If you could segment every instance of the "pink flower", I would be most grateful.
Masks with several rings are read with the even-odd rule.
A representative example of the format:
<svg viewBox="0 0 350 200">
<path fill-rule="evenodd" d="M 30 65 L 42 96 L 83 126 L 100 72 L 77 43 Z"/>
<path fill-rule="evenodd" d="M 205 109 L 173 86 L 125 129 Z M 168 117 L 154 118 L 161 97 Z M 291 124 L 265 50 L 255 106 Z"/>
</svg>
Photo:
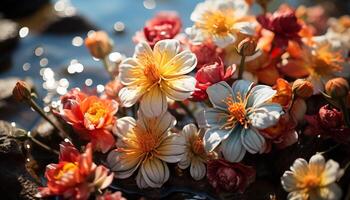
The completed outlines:
<svg viewBox="0 0 350 200">
<path fill-rule="evenodd" d="M 288 46 L 288 42 L 289 40 L 293 40 L 299 42 L 300 42 L 300 37 L 298 34 L 302 27 L 298 22 L 298 20 L 295 14 L 295 11 L 293 10 L 289 7 L 285 5 L 281 5 L 279 9 L 275 12 L 273 14 L 269 13 L 265 15 L 261 15 L 257 17 L 257 21 L 266 29 L 271 31 L 275 34 L 274 41 L 276 46 L 282 48 L 286 47 Z"/>
<path fill-rule="evenodd" d="M 96 167 L 92 160 L 92 149 L 91 144 L 88 144 L 84 153 L 80 154 L 78 150 L 70 143 L 62 143 L 60 149 L 59 161 L 58 164 L 50 164 L 46 167 L 45 176 L 47 180 L 47 187 L 39 188 L 39 192 L 36 196 L 40 198 L 51 196 L 61 196 L 65 199 L 70 199 L 85 200 L 89 198 L 91 192 L 92 192 L 96 189 L 104 189 L 112 182 L 114 174 L 113 173 L 109 174 L 109 170 L 103 166 Z M 94 181 L 98 180 L 98 182 Z"/>
<path fill-rule="evenodd" d="M 250 184 L 255 181 L 255 177 L 256 173 L 252 167 L 248 166 L 238 163 L 231 163 L 225 160 L 221 159 L 215 160 L 209 160 L 207 168 L 207 177 L 209 182 L 212 186 L 214 188 L 219 192 L 223 191 L 230 192 L 235 192 L 237 191 L 243 193 Z"/>
<path fill-rule="evenodd" d="M 158 41 L 166 39 L 172 39 L 181 32 L 182 23 L 180 18 L 176 12 L 164 11 L 156 14 L 156 16 L 150 20 L 146 22 L 143 32 L 140 31 L 136 33 L 136 34 L 133 38 L 134 42 L 138 43 L 141 41 L 146 41 L 152 48 Z"/>
<path fill-rule="evenodd" d="M 196 101 L 201 101 L 207 99 L 208 95 L 207 97 L 206 89 L 210 86 L 221 81 L 225 81 L 231 78 L 235 71 L 236 67 L 235 65 L 230 66 L 225 69 L 225 67 L 221 59 L 219 57 L 216 61 L 210 64 L 204 66 L 198 70 L 195 76 L 196 80 L 197 80 L 196 85 L 196 89 L 194 93 L 192 95 L 192 99 Z"/>
<path fill-rule="evenodd" d="M 207 65 L 216 61 L 218 57 L 223 58 L 224 56 L 224 50 L 218 47 L 212 42 L 209 40 L 204 42 L 203 43 L 194 45 L 190 43 L 189 46 L 190 50 L 196 55 L 197 59 L 197 68 L 199 69 L 205 65 Z"/>
<path fill-rule="evenodd" d="M 338 142 L 342 143 L 346 143 L 350 141 L 350 129 L 345 126 L 342 113 L 335 108 L 330 108 L 332 107 L 328 104 L 320 108 L 319 113 L 316 115 L 308 115 L 304 117 L 309 124 L 305 131 L 304 130 L 304 134 L 309 135 L 320 135 L 326 138 L 332 138 Z"/>
<path fill-rule="evenodd" d="M 111 193 L 112 192 L 107 192 L 102 195 L 97 197 L 97 200 L 126 200 L 126 198 L 122 197 L 122 193 L 118 191 L 117 192 Z"/>
</svg>

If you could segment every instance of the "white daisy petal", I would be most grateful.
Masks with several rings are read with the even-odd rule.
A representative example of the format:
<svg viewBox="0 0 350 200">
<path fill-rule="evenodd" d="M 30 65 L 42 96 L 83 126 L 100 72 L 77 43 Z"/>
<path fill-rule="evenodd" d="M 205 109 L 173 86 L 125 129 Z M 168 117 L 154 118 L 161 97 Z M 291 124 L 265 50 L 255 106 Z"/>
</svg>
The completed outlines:
<svg viewBox="0 0 350 200">
<path fill-rule="evenodd" d="M 233 130 L 228 130 L 217 128 L 213 128 L 208 130 L 207 130 L 204 136 L 204 146 L 207 152 L 211 152 L 212 151 L 220 144 L 222 140 L 224 140 L 229 136 L 232 131 Z"/>
<path fill-rule="evenodd" d="M 130 107 L 136 103 L 142 95 L 143 93 L 139 88 L 135 88 L 123 87 L 119 92 L 119 98 L 123 107 Z"/>
<path fill-rule="evenodd" d="M 247 98 L 246 97 L 249 91 L 252 87 L 254 83 L 252 81 L 246 80 L 238 80 L 234 82 L 232 86 L 232 92 L 234 96 L 234 100 L 237 102 L 239 102 L 238 95 L 243 98 Z"/>
<path fill-rule="evenodd" d="M 144 179 L 142 175 L 141 170 L 139 170 L 137 176 L 136 175 L 136 180 L 137 186 L 141 189 L 143 189 L 149 187 Z"/>
<path fill-rule="evenodd" d="M 196 79 L 191 76 L 183 75 L 178 77 L 170 79 L 166 79 L 168 80 L 166 81 L 161 82 L 161 89 L 169 98 L 174 100 L 177 101 L 182 101 L 190 97 L 194 91 L 195 89 Z"/>
<path fill-rule="evenodd" d="M 330 200 L 337 200 L 341 199 L 342 195 L 342 191 L 340 187 L 335 183 L 333 183 L 329 185 L 328 186 L 319 188 L 317 196 L 315 195 L 316 196 L 312 198 L 310 194 L 310 200 L 317 200 L 321 199 Z"/>
<path fill-rule="evenodd" d="M 321 174 L 324 170 L 325 166 L 325 160 L 323 156 L 319 154 L 315 154 L 317 155 L 312 156 L 309 161 L 309 169 L 319 176 L 321 176 Z"/>
<path fill-rule="evenodd" d="M 187 156 L 187 153 L 185 153 L 183 158 L 178 164 L 179 168 L 181 169 L 185 169 L 189 167 L 191 163 L 191 159 Z"/>
<path fill-rule="evenodd" d="M 297 183 L 297 180 L 294 175 L 293 172 L 289 171 L 286 171 L 281 178 L 281 182 L 284 189 L 288 192 L 295 191 L 293 190 L 298 190 L 297 185 L 296 187 Z"/>
<path fill-rule="evenodd" d="M 135 82 L 139 77 L 132 76 L 132 73 L 135 73 L 135 71 L 140 71 L 140 70 L 142 67 L 140 63 L 138 63 L 136 59 L 132 58 L 128 58 L 124 60 L 123 60 L 121 64 L 119 66 L 119 76 L 120 80 L 123 85 L 129 85 Z"/>
<path fill-rule="evenodd" d="M 159 66 L 165 66 L 165 64 L 169 62 L 175 55 L 179 53 L 180 49 L 180 44 L 178 40 L 172 39 L 164 39 L 166 40 L 162 40 L 156 43 L 153 49 L 154 55 L 154 57 Z"/>
<path fill-rule="evenodd" d="M 231 134 L 227 139 L 222 142 L 221 148 L 223 155 L 225 159 L 231 162 L 238 162 L 242 160 L 246 152 L 246 150 L 243 145 L 242 143 L 241 136 L 241 129 L 236 129 L 235 131 L 231 133 Z"/>
<path fill-rule="evenodd" d="M 160 69 L 164 78 L 168 79 L 172 78 L 176 76 L 188 74 L 189 73 L 196 67 L 197 63 L 197 59 L 194 53 L 190 52 L 189 50 L 185 50 L 175 56 L 169 61 L 163 65 L 162 64 Z"/>
<path fill-rule="evenodd" d="M 196 126 L 197 125 L 195 125 L 191 123 L 192 124 L 188 124 L 183 127 L 182 134 L 185 138 L 188 143 L 189 139 L 193 136 L 196 136 L 198 132 L 198 130 Z"/>
<path fill-rule="evenodd" d="M 243 133 L 242 131 L 241 136 L 242 143 L 246 150 L 251 153 L 254 154 L 260 152 L 263 148 L 265 144 L 265 140 L 264 137 L 255 130 L 253 129 L 243 129 Z"/>
<path fill-rule="evenodd" d="M 174 134 L 170 136 L 169 136 L 165 139 L 164 139 L 160 145 L 161 146 L 156 149 L 157 154 L 155 156 L 164 161 L 170 163 L 174 163 L 178 162 L 183 159 L 185 151 L 186 146 L 185 138 L 175 134 Z"/>
<path fill-rule="evenodd" d="M 227 47 L 228 45 L 233 44 L 236 40 L 236 36 L 232 33 L 230 34 L 228 34 L 224 36 L 219 35 L 215 35 L 212 37 L 213 41 L 218 47 L 223 48 Z"/>
<path fill-rule="evenodd" d="M 130 155 L 131 154 L 126 155 L 126 154 L 117 150 L 114 150 L 109 153 L 107 158 L 107 162 L 109 167 L 112 171 L 116 172 L 115 174 L 116 178 L 122 179 L 130 177 L 137 169 L 141 163 L 143 158 L 143 156 L 139 155 L 135 152 Z"/>
<path fill-rule="evenodd" d="M 252 88 L 248 97 L 247 107 L 257 107 L 270 99 L 276 94 L 276 90 L 273 90 L 270 86 L 262 85 L 258 85 Z"/>
<path fill-rule="evenodd" d="M 279 104 L 269 103 L 271 104 L 266 104 L 260 105 L 260 107 L 255 108 L 249 113 L 248 114 L 248 118 L 250 121 L 252 126 L 258 129 L 264 129 L 272 126 L 276 124 L 278 121 L 282 113 L 282 108 Z"/>
<path fill-rule="evenodd" d="M 204 113 L 206 120 L 207 125 L 211 127 L 212 128 L 218 128 L 223 127 L 226 122 L 227 124 L 227 122 L 229 115 L 221 110 L 213 108 L 210 108 L 206 110 L 205 109 Z"/>
<path fill-rule="evenodd" d="M 151 187 L 155 188 L 159 188 L 169 179 L 169 175 L 170 175 L 168 167 L 165 162 L 163 162 L 156 158 L 152 158 L 154 159 L 148 159 L 143 162 L 141 166 L 141 170 L 142 176 L 147 184 Z"/>
<path fill-rule="evenodd" d="M 255 35 L 255 24 L 252 22 L 238 22 L 240 23 L 235 23 L 234 25 L 234 29 L 238 30 L 240 33 L 244 33 L 243 34 L 252 36 Z"/>
<path fill-rule="evenodd" d="M 201 180 L 206 174 L 206 169 L 205 164 L 198 159 L 192 159 L 190 170 L 190 173 L 192 177 L 196 180 Z"/>
<path fill-rule="evenodd" d="M 152 49 L 151 48 L 148 43 L 144 42 L 146 41 L 142 41 L 135 46 L 134 58 L 136 58 L 140 64 L 147 64 L 147 60 L 148 61 L 150 61 L 150 63 L 153 63 L 154 58 Z M 146 62 L 144 62 L 145 60 Z"/>
<path fill-rule="evenodd" d="M 115 125 L 112 130 L 114 134 L 120 138 L 121 138 L 126 134 L 133 128 L 135 127 L 136 123 L 135 119 L 131 117 L 122 117 L 124 118 L 120 118 L 116 121 Z"/>
<path fill-rule="evenodd" d="M 144 115 L 148 117 L 155 117 L 160 115 L 164 113 L 167 109 L 167 103 L 166 96 L 162 92 L 158 86 L 154 86 L 146 93 L 142 96 L 142 100 L 140 102 L 140 108 Z"/>
<path fill-rule="evenodd" d="M 336 162 L 332 160 L 328 160 L 325 165 L 324 174 L 323 173 L 324 179 L 321 185 L 326 185 L 336 181 L 339 177 L 340 170 L 339 169 L 339 164 Z"/>
<path fill-rule="evenodd" d="M 308 165 L 307 161 L 301 158 L 297 158 L 299 159 L 296 159 L 290 169 L 291 169 L 291 171 L 295 174 L 293 175 L 298 176 L 303 177 L 307 175 L 308 171 Z"/>
<path fill-rule="evenodd" d="M 228 97 L 232 97 L 232 91 L 231 87 L 225 82 L 224 81 L 217 83 L 208 87 L 206 91 L 210 100 L 214 107 L 214 108 L 218 108 L 223 110 L 227 110 L 227 105 L 225 102 L 225 101 Z"/>
</svg>

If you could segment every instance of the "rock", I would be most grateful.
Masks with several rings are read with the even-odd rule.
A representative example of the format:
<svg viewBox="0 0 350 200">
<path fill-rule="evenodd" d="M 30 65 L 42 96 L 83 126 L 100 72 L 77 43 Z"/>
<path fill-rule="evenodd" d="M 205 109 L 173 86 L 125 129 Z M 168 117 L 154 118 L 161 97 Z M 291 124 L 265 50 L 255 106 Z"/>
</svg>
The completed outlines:
<svg viewBox="0 0 350 200">
<path fill-rule="evenodd" d="M 58 34 L 62 34 L 81 33 L 86 32 L 90 30 L 97 30 L 98 28 L 86 19 L 84 17 L 77 15 L 73 15 L 75 16 L 69 16 L 59 17 L 46 28 L 43 33 Z"/>
<path fill-rule="evenodd" d="M 0 4 L 0 13 L 6 18 L 12 18 L 10 19 L 20 18 L 28 16 L 32 14 L 41 7 L 51 1 L 49 0 L 29 0 L 31 1 L 25 0 L 2 0 Z"/>
</svg>

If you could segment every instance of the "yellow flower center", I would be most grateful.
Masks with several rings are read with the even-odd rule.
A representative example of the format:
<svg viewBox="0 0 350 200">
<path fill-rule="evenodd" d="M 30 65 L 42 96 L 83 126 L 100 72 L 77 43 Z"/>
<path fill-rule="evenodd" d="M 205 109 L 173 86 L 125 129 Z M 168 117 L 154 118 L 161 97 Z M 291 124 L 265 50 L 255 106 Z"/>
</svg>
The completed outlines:
<svg viewBox="0 0 350 200">
<path fill-rule="evenodd" d="M 311 73 L 318 76 L 322 76 L 321 77 L 330 75 L 335 72 L 341 71 L 342 69 L 341 65 L 338 64 L 343 61 L 343 59 L 341 54 L 337 52 L 332 52 L 330 51 L 330 47 L 329 45 L 325 45 L 323 46 L 322 46 L 315 52 L 314 53 L 312 61 Z"/>
<path fill-rule="evenodd" d="M 245 125 L 246 123 L 246 113 L 245 104 L 240 94 L 237 95 L 238 102 L 235 102 L 232 97 L 227 97 L 225 101 L 226 105 L 227 103 L 229 114 L 230 112 L 230 116 L 227 123 L 228 127 L 231 128 L 235 123 L 236 122 L 240 123 L 241 125 Z"/>
<path fill-rule="evenodd" d="M 89 108 L 85 114 L 88 120 L 94 124 L 98 124 L 101 118 L 105 116 L 107 113 L 107 111 L 104 105 L 100 102 L 94 102 Z"/>
<path fill-rule="evenodd" d="M 302 179 L 300 183 L 299 182 L 299 187 L 302 188 L 308 188 L 312 189 L 318 187 L 320 185 L 321 179 L 319 176 L 313 174 L 309 174 L 304 177 L 302 177 Z"/>
<path fill-rule="evenodd" d="M 228 17 L 233 15 L 228 14 L 231 12 L 232 14 L 232 11 L 228 10 L 228 13 L 224 13 L 220 11 L 212 12 L 206 12 L 204 15 L 204 24 L 197 25 L 201 28 L 207 31 L 208 33 L 222 36 L 226 35 L 231 32 L 231 28 L 235 22 L 235 21 L 232 17 Z"/>
<path fill-rule="evenodd" d="M 72 172 L 76 170 L 77 168 L 78 170 L 78 166 L 74 163 L 66 163 L 66 165 L 65 163 L 63 167 L 54 177 L 54 178 L 59 180 L 60 179 L 66 174 L 69 172 Z"/>
<path fill-rule="evenodd" d="M 150 83 L 152 84 L 160 82 L 161 78 L 159 71 L 157 68 L 157 66 L 153 63 L 151 63 L 146 65 L 144 70 L 144 74 L 147 78 Z"/>
<path fill-rule="evenodd" d="M 203 141 L 202 139 L 198 137 L 199 138 L 196 138 L 192 145 L 192 149 L 193 153 L 198 154 L 196 155 L 200 155 L 204 153 L 205 152 L 204 150 Z"/>
</svg>

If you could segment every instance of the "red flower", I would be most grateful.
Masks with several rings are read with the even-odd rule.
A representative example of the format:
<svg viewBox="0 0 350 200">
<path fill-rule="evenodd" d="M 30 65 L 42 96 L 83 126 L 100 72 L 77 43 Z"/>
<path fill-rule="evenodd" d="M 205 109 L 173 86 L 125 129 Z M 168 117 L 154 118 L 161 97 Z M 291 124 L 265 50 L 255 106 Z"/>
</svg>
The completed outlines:
<svg viewBox="0 0 350 200">
<path fill-rule="evenodd" d="M 237 191 L 243 193 L 245 190 L 255 179 L 256 172 L 252 167 L 248 166 L 238 163 L 231 163 L 226 161 L 222 159 L 216 160 L 210 160 L 207 165 L 207 175 L 209 183 L 219 192 L 222 191 L 231 192 L 235 192 Z"/>
<path fill-rule="evenodd" d="M 350 142 L 350 128 L 347 128 L 344 123 L 343 116 L 341 112 L 334 108 L 331 108 L 328 104 L 320 108 L 319 113 L 316 115 L 310 115 L 304 117 L 309 124 L 305 131 L 304 130 L 304 134 L 309 135 L 320 135 L 327 138 L 332 138 L 336 140 L 337 142 L 344 143 Z"/>
<path fill-rule="evenodd" d="M 277 48 L 278 47 L 283 48 L 288 46 L 288 40 L 292 40 L 300 42 L 300 37 L 298 34 L 302 27 L 298 22 L 298 20 L 295 14 L 295 11 L 293 10 L 289 7 L 285 5 L 282 5 L 277 11 L 273 13 L 274 14 L 269 13 L 265 15 L 261 15 L 257 17 L 257 21 L 266 29 L 272 31 L 275 35 L 274 41 Z"/>
<path fill-rule="evenodd" d="M 126 198 L 122 197 L 122 193 L 118 191 L 117 192 L 111 193 L 112 192 L 107 192 L 101 196 L 99 196 L 98 195 L 97 200 L 126 200 Z"/>
<path fill-rule="evenodd" d="M 189 46 L 190 50 L 196 55 L 197 59 L 197 68 L 199 69 L 205 65 L 212 63 L 216 61 L 218 57 L 223 58 L 224 56 L 224 51 L 216 46 L 213 42 L 209 41 L 202 42 L 204 43 L 194 45 L 190 43 Z"/>
<path fill-rule="evenodd" d="M 45 176 L 47 180 L 47 187 L 39 188 L 39 192 L 36 196 L 40 198 L 50 196 L 61 196 L 65 199 L 73 199 L 84 200 L 89 198 L 91 192 L 92 192 L 96 189 L 103 189 L 109 185 L 113 178 L 113 173 L 109 174 L 109 170 L 103 166 L 96 167 L 92 160 L 92 149 L 91 144 L 88 144 L 84 153 L 80 154 L 76 148 L 70 143 L 63 143 L 60 148 L 59 163 L 57 164 L 50 164 L 46 167 Z M 99 179 L 99 184 L 89 181 Z"/>
<path fill-rule="evenodd" d="M 168 12 L 160 12 L 152 19 L 146 22 L 143 32 L 137 32 L 135 36 L 133 38 L 134 42 L 138 43 L 139 42 L 144 40 L 148 42 L 151 47 L 153 47 L 158 41 L 166 39 L 172 39 L 177 35 L 180 33 L 182 25 L 181 19 L 180 18 L 176 12 L 172 12 L 166 11 Z"/>
<path fill-rule="evenodd" d="M 73 126 L 74 129 L 80 134 L 81 138 L 86 140 L 91 141 L 94 149 L 101 151 L 104 153 L 106 152 L 114 145 L 115 141 L 113 136 L 110 130 L 115 121 L 114 115 L 117 111 L 118 105 L 116 101 L 107 99 L 102 99 L 96 96 L 88 96 L 81 93 L 75 93 L 75 91 L 71 91 L 60 99 L 63 101 L 63 110 L 61 114 L 66 121 Z"/>
<path fill-rule="evenodd" d="M 210 86 L 221 81 L 225 81 L 227 80 L 234 74 L 236 66 L 234 65 L 227 67 L 226 70 L 222 61 L 219 57 L 215 62 L 204 66 L 200 69 L 196 73 L 195 77 L 197 81 L 196 85 L 196 89 L 194 93 L 192 95 L 192 99 L 196 101 L 201 101 L 207 99 L 208 95 L 207 97 L 206 89 Z"/>
</svg>

